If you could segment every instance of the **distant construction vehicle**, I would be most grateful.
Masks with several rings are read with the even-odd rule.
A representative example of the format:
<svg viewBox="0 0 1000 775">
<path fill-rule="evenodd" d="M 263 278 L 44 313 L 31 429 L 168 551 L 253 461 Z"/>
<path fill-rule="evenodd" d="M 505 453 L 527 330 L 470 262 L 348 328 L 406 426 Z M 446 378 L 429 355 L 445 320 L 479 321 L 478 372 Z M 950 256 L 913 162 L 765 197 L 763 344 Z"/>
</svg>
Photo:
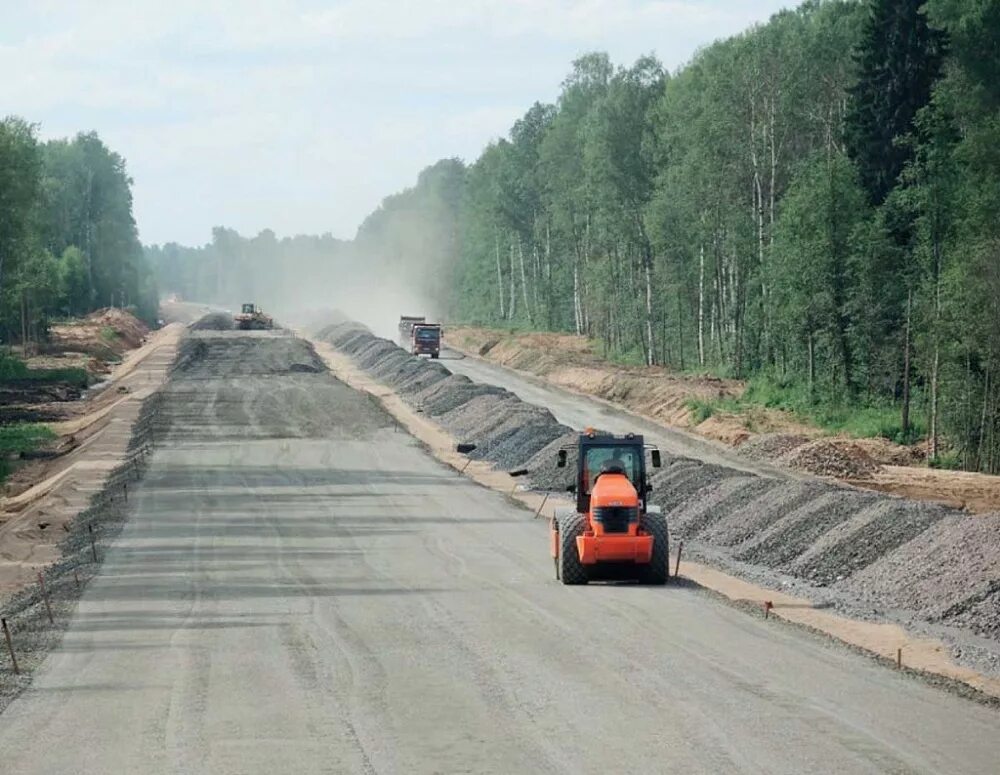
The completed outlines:
<svg viewBox="0 0 1000 775">
<path fill-rule="evenodd" d="M 429 354 L 432 359 L 437 359 L 440 354 L 442 331 L 440 324 L 432 323 L 417 323 L 412 326 L 411 332 L 410 351 L 413 355 Z"/>
<path fill-rule="evenodd" d="M 399 320 L 398 333 L 398 342 L 399 346 L 405 349 L 410 349 L 412 340 L 412 329 L 415 324 L 426 322 L 426 316 L 401 316 Z"/>
<path fill-rule="evenodd" d="M 581 584 L 604 578 L 633 578 L 645 583 L 662 585 L 667 582 L 669 549 L 667 522 L 657 507 L 647 504 L 652 489 L 648 482 L 646 466 L 646 451 L 650 452 L 652 467 L 659 468 L 661 464 L 659 449 L 645 445 L 641 434 L 612 435 L 587 429 L 579 437 L 577 443 L 577 468 L 575 482 L 566 489 L 576 494 L 576 509 L 558 509 L 551 522 L 550 547 L 555 566 L 556 578 L 566 585 Z M 568 448 L 558 451 L 558 467 L 566 467 Z"/>
<path fill-rule="evenodd" d="M 268 330 L 273 329 L 273 319 L 260 310 L 254 303 L 243 303 L 241 309 L 241 313 L 234 316 L 234 322 L 239 330 Z"/>
</svg>

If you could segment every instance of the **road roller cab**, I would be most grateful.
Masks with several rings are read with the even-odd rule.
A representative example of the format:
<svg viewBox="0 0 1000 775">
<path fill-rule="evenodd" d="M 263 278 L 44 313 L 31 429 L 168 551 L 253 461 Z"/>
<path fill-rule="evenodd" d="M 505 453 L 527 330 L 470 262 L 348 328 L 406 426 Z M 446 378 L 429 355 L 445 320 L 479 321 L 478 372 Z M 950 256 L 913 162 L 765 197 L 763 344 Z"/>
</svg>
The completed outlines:
<svg viewBox="0 0 1000 775">
<path fill-rule="evenodd" d="M 633 434 L 617 435 L 601 433 L 588 429 L 578 438 L 575 481 L 566 489 L 576 494 L 576 507 L 572 510 L 558 510 L 551 521 L 551 553 L 554 560 L 557 578 L 565 584 L 580 584 L 601 578 L 632 578 L 655 584 L 665 583 L 667 579 L 668 538 L 666 521 L 657 508 L 647 503 L 651 487 L 648 482 L 646 462 L 648 453 L 653 467 L 660 467 L 660 450 L 645 445 L 642 436 Z M 565 448 L 558 451 L 558 465 L 566 468 L 569 450 Z"/>
</svg>

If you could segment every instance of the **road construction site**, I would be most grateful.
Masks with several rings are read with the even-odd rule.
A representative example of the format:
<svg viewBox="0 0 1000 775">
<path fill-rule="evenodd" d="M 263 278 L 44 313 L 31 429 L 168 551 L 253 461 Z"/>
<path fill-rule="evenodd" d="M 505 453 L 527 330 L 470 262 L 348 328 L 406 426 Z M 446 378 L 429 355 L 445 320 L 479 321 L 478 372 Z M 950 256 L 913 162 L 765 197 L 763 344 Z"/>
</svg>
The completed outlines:
<svg viewBox="0 0 1000 775">
<path fill-rule="evenodd" d="M 138 432 L 151 445 L 142 480 L 131 484 L 122 529 L 67 620 L 65 633 L 0 719 L 0 755 L 11 772 L 597 772 L 637 770 L 703 772 L 987 772 L 996 767 L 1000 722 L 997 708 L 955 695 L 904 671 L 891 670 L 822 636 L 749 614 L 681 578 L 662 588 L 615 584 L 568 588 L 553 580 L 545 524 L 519 503 L 470 480 L 436 459 L 370 396 L 337 379 L 311 344 L 284 331 L 202 330 L 186 333 L 166 384 L 147 405 Z M 947 615 L 977 573 L 989 577 L 987 533 L 971 533 L 961 514 L 910 508 L 903 502 L 791 475 L 711 446 L 698 448 L 661 429 L 638 427 L 660 442 L 668 463 L 653 483 L 676 537 L 735 573 L 798 585 L 809 593 L 854 584 L 858 600 L 892 601 L 919 626 L 946 626 L 969 641 L 970 658 L 988 667 L 990 595 Z M 451 436 L 478 444 L 470 456 L 504 469 L 529 468 L 530 487 L 563 489 L 554 453 L 571 424 L 612 428 L 627 416 L 545 389 L 533 407 L 517 396 L 544 388 L 466 360 L 419 361 L 354 325 L 340 323 L 314 334 Z M 898 553 L 926 536 L 939 587 Z M 846 577 L 820 586 L 807 568 L 849 567 Z M 892 572 L 911 580 L 886 597 Z M 949 568 L 962 545 L 973 558 Z M 941 611 L 942 625 L 911 602 Z M 475 373 L 484 385 L 450 372 Z"/>
<path fill-rule="evenodd" d="M 758 461 L 709 440 L 647 421 L 613 406 L 452 351 L 441 364 L 421 361 L 348 321 L 320 330 L 317 335 L 349 354 L 357 364 L 460 439 L 478 445 L 469 457 L 484 459 L 504 470 L 528 469 L 531 487 L 545 491 L 563 491 L 566 473 L 555 466 L 556 450 L 571 440 L 575 429 L 590 426 L 615 432 L 642 431 L 668 455 L 667 466 L 653 480 L 652 501 L 667 513 L 673 538 L 686 540 L 690 555 L 762 586 L 791 593 L 854 618 L 894 623 L 941 640 L 958 662 L 995 677 L 1000 673 L 1000 514 L 975 515 L 933 504 L 864 491 Z"/>
</svg>

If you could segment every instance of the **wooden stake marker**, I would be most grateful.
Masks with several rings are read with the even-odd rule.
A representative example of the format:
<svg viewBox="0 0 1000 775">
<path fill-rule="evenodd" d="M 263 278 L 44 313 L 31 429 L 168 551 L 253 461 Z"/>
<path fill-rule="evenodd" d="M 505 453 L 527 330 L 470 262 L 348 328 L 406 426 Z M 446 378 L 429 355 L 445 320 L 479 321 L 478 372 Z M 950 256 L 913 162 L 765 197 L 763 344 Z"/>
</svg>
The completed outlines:
<svg viewBox="0 0 1000 775">
<path fill-rule="evenodd" d="M 50 624 L 54 624 L 54 618 L 52 612 L 48 595 L 43 576 L 41 572 L 37 572 L 36 574 L 40 587 L 42 597 L 47 613 Z"/>
<path fill-rule="evenodd" d="M 533 518 L 537 519 L 541 513 L 541 512 L 545 505 L 550 494 L 546 492 L 540 505 L 536 511 Z"/>
<path fill-rule="evenodd" d="M 678 551 L 675 564 L 674 573 L 675 578 L 679 576 L 679 570 L 684 543 L 685 542 L 681 541 L 678 546 Z"/>
</svg>

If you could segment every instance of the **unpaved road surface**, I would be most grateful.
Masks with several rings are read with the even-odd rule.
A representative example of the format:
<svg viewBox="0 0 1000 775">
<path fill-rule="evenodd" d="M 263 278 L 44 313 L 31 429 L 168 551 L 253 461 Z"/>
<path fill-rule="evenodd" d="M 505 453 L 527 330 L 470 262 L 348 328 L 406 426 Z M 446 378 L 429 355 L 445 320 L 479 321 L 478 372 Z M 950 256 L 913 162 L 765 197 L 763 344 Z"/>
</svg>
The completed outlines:
<svg viewBox="0 0 1000 775">
<path fill-rule="evenodd" d="M 598 399 L 564 390 L 533 377 L 465 355 L 455 350 L 445 350 L 441 356 L 446 367 L 455 373 L 464 375 L 477 382 L 499 386 L 509 390 L 525 401 L 548 409 L 558 421 L 574 429 L 592 427 L 615 433 L 635 432 L 644 434 L 648 442 L 657 444 L 660 448 L 671 455 L 694 458 L 707 463 L 774 478 L 793 479 L 812 478 L 807 474 L 749 460 L 723 445 L 682 430 L 669 428 L 613 406 Z"/>
<path fill-rule="evenodd" d="M 367 399 L 333 379 L 301 341 L 274 333 L 202 332 L 184 346 L 162 408 L 166 435 L 132 501 L 134 513 L 96 580 L 88 588 L 62 643 L 37 673 L 33 686 L 0 716 L 0 761 L 9 773 L 628 772 L 992 772 L 1000 755 L 1000 714 L 892 672 L 817 638 L 742 614 L 689 587 L 600 586 L 566 589 L 553 581 L 544 526 L 497 494 L 475 485 L 434 461 Z"/>
</svg>

